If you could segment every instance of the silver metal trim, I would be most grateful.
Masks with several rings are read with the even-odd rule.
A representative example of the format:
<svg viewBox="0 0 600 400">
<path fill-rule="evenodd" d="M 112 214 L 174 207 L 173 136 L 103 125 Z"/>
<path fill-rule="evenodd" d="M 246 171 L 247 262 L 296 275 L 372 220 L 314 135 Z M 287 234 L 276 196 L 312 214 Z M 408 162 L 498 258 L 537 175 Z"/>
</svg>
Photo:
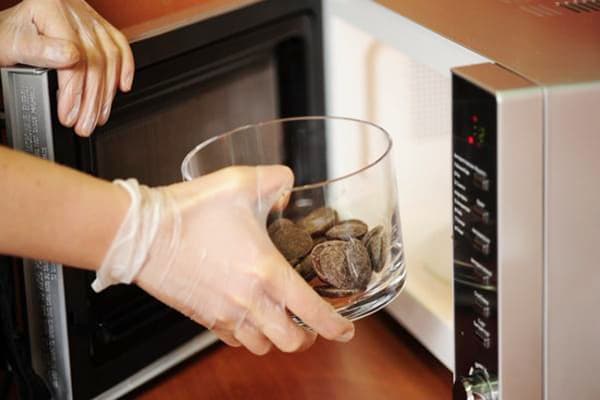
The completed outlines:
<svg viewBox="0 0 600 400">
<path fill-rule="evenodd" d="M 34 370 L 45 380 L 51 391 L 54 398 L 72 399 L 68 337 L 62 265 L 45 261 L 24 259 L 25 283 L 32 363 Z M 54 161 L 53 137 L 50 98 L 49 88 L 48 71 L 40 68 L 19 67 L 2 69 L 1 75 L 6 116 L 7 132 L 11 147 L 51 161 Z"/>
<path fill-rule="evenodd" d="M 597 372 L 600 368 L 600 348 L 596 345 L 600 328 L 600 316 L 598 312 L 600 301 L 600 274 L 598 268 L 598 252 L 600 233 L 600 189 L 598 185 L 600 174 L 600 114 L 597 109 L 600 102 L 600 81 L 582 84 L 547 87 L 545 100 L 546 108 L 546 174 L 545 187 L 546 227 L 545 265 L 546 277 L 545 308 L 546 400 L 581 399 L 598 399 L 600 395 L 600 383 Z"/>
<path fill-rule="evenodd" d="M 547 400 L 549 396 L 548 391 L 548 370 L 546 360 L 548 360 L 548 351 L 547 347 L 548 339 L 548 251 L 547 247 L 548 239 L 548 231 L 547 227 L 548 215 L 548 197 L 546 193 L 548 185 L 548 174 L 545 172 L 548 171 L 548 139 L 544 134 L 543 146 L 544 156 L 543 160 L 544 166 L 544 200 L 543 204 L 544 220 L 543 243 L 544 241 L 543 288 L 543 327 L 542 325 L 543 335 L 542 339 L 543 345 L 543 352 L 542 354 L 544 362 L 543 369 L 543 385 L 542 389 L 543 399 Z M 544 129 L 545 134 L 548 130 L 548 103 L 544 101 L 543 117 Z M 544 100 L 548 98 L 547 88 L 543 88 L 543 92 Z"/>
<path fill-rule="evenodd" d="M 497 126 L 498 160 L 497 168 L 498 192 L 497 198 L 498 244 L 498 275 L 499 391 L 501 399 L 516 399 L 541 400 L 543 395 L 543 299 L 543 207 L 543 98 L 541 89 L 536 86 L 498 92 Z"/>
<path fill-rule="evenodd" d="M 190 357 L 201 350 L 206 348 L 218 341 L 217 337 L 210 331 L 205 331 L 174 350 L 145 367 L 133 375 L 106 391 L 94 398 L 93 400 L 111 400 L 116 399 L 122 396 L 145 383 L 182 361 Z"/>
</svg>

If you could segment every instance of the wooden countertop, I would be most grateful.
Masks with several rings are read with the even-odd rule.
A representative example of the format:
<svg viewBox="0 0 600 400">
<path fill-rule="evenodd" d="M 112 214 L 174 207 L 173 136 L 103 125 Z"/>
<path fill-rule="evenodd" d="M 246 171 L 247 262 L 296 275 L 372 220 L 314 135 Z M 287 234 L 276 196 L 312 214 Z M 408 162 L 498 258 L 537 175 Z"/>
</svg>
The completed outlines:
<svg viewBox="0 0 600 400">
<path fill-rule="evenodd" d="M 167 398 L 171 400 L 185 399 L 246 400 L 260 399 L 295 400 L 313 399 L 376 400 L 398 399 L 417 400 L 451 400 L 451 373 L 419 344 L 416 340 L 394 322 L 387 314 L 381 312 L 356 323 L 356 337 L 347 345 L 319 339 L 313 347 L 304 353 L 285 354 L 275 350 L 262 357 L 255 356 L 241 348 L 231 348 L 224 345 L 216 345 L 128 396 L 132 399 L 150 400 Z"/>
</svg>

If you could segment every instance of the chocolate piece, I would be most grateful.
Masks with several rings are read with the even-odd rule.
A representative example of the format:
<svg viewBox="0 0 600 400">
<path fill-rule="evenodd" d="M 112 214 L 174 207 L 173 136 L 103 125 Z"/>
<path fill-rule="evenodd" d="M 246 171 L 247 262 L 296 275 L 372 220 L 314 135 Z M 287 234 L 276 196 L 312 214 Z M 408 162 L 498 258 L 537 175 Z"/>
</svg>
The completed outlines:
<svg viewBox="0 0 600 400">
<path fill-rule="evenodd" d="M 349 283 L 347 278 L 348 274 L 348 269 L 345 250 L 345 242 L 341 241 L 326 241 L 314 247 L 311 253 L 313 260 L 313 267 L 315 272 L 321 280 L 337 288 L 348 287 Z"/>
<path fill-rule="evenodd" d="M 298 225 L 305 230 L 312 236 L 317 236 L 322 234 L 335 225 L 337 218 L 337 214 L 335 210 L 327 207 L 322 207 L 314 210 L 297 222 Z"/>
<path fill-rule="evenodd" d="M 267 230 L 269 234 L 270 235 L 277 231 L 278 230 L 287 228 L 294 225 L 293 221 L 290 220 L 286 218 L 277 218 L 268 226 Z"/>
<path fill-rule="evenodd" d="M 347 256 L 349 275 L 352 280 L 352 287 L 355 288 L 365 289 L 370 281 L 372 274 L 372 267 L 369 254 L 365 246 L 358 240 L 354 239 L 350 239 L 347 243 L 346 258 Z"/>
<path fill-rule="evenodd" d="M 380 272 L 383 268 L 385 264 L 388 249 L 387 242 L 387 235 L 385 235 L 384 230 L 382 226 L 377 226 L 372 229 L 363 237 L 362 242 L 368 250 L 372 266 L 374 272 Z"/>
<path fill-rule="evenodd" d="M 268 228 L 268 232 L 271 239 L 276 247 L 288 261 L 302 258 L 311 251 L 313 243 L 312 244 L 312 239 L 308 233 L 289 220 L 284 218 L 280 218 L 272 223 Z"/>
<path fill-rule="evenodd" d="M 351 219 L 339 223 L 331 228 L 326 232 L 326 236 L 331 239 L 348 240 L 352 238 L 360 238 L 368 232 L 368 226 L 364 222 L 355 219 Z"/>
<path fill-rule="evenodd" d="M 369 240 L 375 235 L 383 231 L 383 226 L 379 225 L 370 230 L 365 234 L 361 240 L 364 245 L 366 246 Z"/>
<path fill-rule="evenodd" d="M 302 277 L 307 282 L 312 280 L 316 275 L 313 268 L 313 263 L 311 254 L 308 254 L 305 258 L 294 266 L 294 268 Z"/>
<path fill-rule="evenodd" d="M 343 241 L 337 240 L 327 241 L 314 247 L 311 253 L 313 260 L 313 266 L 314 270 L 320 279 L 338 289 L 363 289 L 367 286 L 372 274 L 372 270 L 370 258 L 367 250 L 361 242 L 351 238 L 350 241 Z"/>
<path fill-rule="evenodd" d="M 320 295 L 324 297 L 333 298 L 338 298 L 352 296 L 356 294 L 360 293 L 361 289 L 342 289 L 336 288 L 329 286 L 317 286 L 313 289 Z"/>
<path fill-rule="evenodd" d="M 325 236 L 318 236 L 320 237 L 313 238 L 313 247 L 328 240 Z"/>
</svg>

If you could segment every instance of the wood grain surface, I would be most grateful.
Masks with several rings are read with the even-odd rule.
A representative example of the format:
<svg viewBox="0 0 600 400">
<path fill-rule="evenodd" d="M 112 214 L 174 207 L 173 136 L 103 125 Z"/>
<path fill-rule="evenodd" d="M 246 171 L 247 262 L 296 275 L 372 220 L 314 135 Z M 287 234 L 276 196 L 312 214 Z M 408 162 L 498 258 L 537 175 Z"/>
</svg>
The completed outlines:
<svg viewBox="0 0 600 400">
<path fill-rule="evenodd" d="M 90 5 L 101 15 L 117 28 L 122 29 L 170 14 L 176 13 L 199 6 L 208 7 L 216 6 L 237 1 L 238 0 L 84 0 Z M 13 6 L 23 0 L 0 0 L 0 10 Z"/>
<path fill-rule="evenodd" d="M 263 357 L 255 356 L 241 348 L 230 348 L 219 344 L 189 361 L 127 397 L 132 399 L 155 400 L 167 398 L 171 400 L 186 399 L 236 400 L 241 399 L 279 400 L 332 399 L 357 400 L 361 399 L 378 400 L 398 399 L 417 400 L 450 400 L 452 375 L 411 336 L 383 312 L 356 323 L 356 336 L 349 344 L 342 344 L 319 339 L 313 347 L 304 353 L 294 354 L 284 354 L 275 350 Z"/>
<path fill-rule="evenodd" d="M 240 8 L 260 0 L 86 0 L 88 4 L 113 25 L 122 31 L 130 41 L 137 41 L 173 29 Z M 22 0 L 0 0 L 0 10 L 13 6 Z"/>
</svg>

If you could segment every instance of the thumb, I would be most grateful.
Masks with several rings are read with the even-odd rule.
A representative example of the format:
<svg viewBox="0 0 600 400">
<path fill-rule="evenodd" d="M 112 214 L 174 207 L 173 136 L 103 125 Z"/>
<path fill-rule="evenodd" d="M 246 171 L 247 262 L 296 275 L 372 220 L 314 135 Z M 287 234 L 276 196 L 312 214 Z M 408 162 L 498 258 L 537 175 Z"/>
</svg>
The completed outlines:
<svg viewBox="0 0 600 400">
<path fill-rule="evenodd" d="M 41 35 L 27 35 L 21 39 L 14 49 L 15 55 L 15 59 L 20 63 L 34 66 L 52 68 L 66 68 L 71 66 L 78 62 L 80 57 L 78 49 L 72 42 L 65 40 L 52 38 Z"/>
<path fill-rule="evenodd" d="M 272 166 L 258 166 L 256 170 L 257 178 L 257 193 L 259 197 L 259 212 L 263 212 L 268 213 L 274 207 L 279 210 L 284 208 L 290 196 L 294 181 L 294 175 L 291 169 L 282 165 L 274 165 Z"/>
</svg>

